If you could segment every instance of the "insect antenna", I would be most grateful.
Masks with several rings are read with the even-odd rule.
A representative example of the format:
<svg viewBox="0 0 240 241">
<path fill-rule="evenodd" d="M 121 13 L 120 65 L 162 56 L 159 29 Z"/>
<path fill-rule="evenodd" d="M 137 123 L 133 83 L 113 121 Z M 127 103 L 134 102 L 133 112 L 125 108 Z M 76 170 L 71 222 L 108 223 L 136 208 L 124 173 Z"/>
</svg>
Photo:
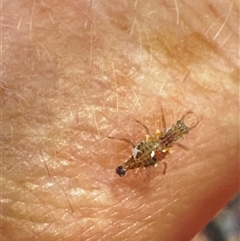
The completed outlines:
<svg viewBox="0 0 240 241">
<path fill-rule="evenodd" d="M 176 145 L 183 149 L 187 151 L 189 151 L 189 148 L 188 148 L 184 145 L 180 143 L 179 144 L 178 142 L 174 144 Z"/>
<path fill-rule="evenodd" d="M 123 138 L 117 138 L 109 136 L 108 137 L 108 138 L 118 140 L 123 141 L 129 144 L 133 147 L 135 147 L 135 144 L 131 141 L 129 139 Z"/>
<path fill-rule="evenodd" d="M 142 125 L 145 130 L 148 136 L 149 135 L 150 137 L 150 132 L 148 127 L 139 121 L 138 120 L 134 120 L 141 125 L 141 127 Z"/>
<path fill-rule="evenodd" d="M 165 117 L 163 112 L 163 108 L 161 106 L 162 119 L 162 123 L 165 131 L 166 127 L 166 122 Z"/>
</svg>

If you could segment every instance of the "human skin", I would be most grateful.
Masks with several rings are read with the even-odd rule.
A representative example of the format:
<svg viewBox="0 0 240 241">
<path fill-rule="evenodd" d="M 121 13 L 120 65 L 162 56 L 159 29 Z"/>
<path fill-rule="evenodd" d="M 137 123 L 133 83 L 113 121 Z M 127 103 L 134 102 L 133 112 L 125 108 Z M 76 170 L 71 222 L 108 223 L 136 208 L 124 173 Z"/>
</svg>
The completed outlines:
<svg viewBox="0 0 240 241">
<path fill-rule="evenodd" d="M 151 240 L 184 241 L 189 240 L 209 222 L 219 210 L 231 200 L 239 189 L 239 119 L 238 86 L 239 82 L 238 1 L 136 1 L 51 1 L 47 2 L 22 0 L 9 2 L 5 0 L 3 4 L 3 52 L 2 93 L 3 112 L 2 139 L 3 143 L 2 174 L 2 207 L 1 211 L 2 227 L 2 240 Z M 157 128 L 163 129 L 161 121 L 161 106 L 168 126 L 174 124 L 189 110 L 194 111 L 193 121 L 201 120 L 180 143 L 188 147 L 189 152 L 174 145 L 171 153 L 165 159 L 168 164 L 166 175 L 162 175 L 163 167 L 160 160 L 158 167 L 128 171 L 124 177 L 119 177 L 114 170 L 131 155 L 131 147 L 127 143 L 106 138 L 110 136 L 129 139 L 135 143 L 145 139 L 144 129 L 135 120 L 145 123 L 153 134 Z"/>
</svg>

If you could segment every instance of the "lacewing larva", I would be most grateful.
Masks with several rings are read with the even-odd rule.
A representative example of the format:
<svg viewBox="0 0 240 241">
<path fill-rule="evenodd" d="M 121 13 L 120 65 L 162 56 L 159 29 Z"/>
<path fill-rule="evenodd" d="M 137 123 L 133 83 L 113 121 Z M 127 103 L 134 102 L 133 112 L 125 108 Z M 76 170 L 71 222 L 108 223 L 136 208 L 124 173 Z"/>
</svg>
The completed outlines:
<svg viewBox="0 0 240 241">
<path fill-rule="evenodd" d="M 177 142 L 184 135 L 188 134 L 190 130 L 197 126 L 200 121 L 198 120 L 195 124 L 190 127 L 186 126 L 184 122 L 185 117 L 189 114 L 194 113 L 191 111 L 189 111 L 179 120 L 169 128 L 166 128 L 166 123 L 162 108 L 161 107 L 162 115 L 162 121 L 164 129 L 161 133 L 158 129 L 154 135 L 150 135 L 150 132 L 147 126 L 143 124 L 137 120 L 135 121 L 138 123 L 145 129 L 146 133 L 146 139 L 136 144 L 128 139 L 122 138 L 121 139 L 109 136 L 109 138 L 124 141 L 131 145 L 133 148 L 131 157 L 122 164 L 116 168 L 116 173 L 121 177 L 125 175 L 128 170 L 137 168 L 141 167 L 145 167 L 156 166 L 159 162 L 163 161 L 164 167 L 163 175 L 164 173 L 165 175 L 167 167 L 167 163 L 163 159 L 169 154 L 171 150 L 170 148 L 175 144 L 179 145 L 182 149 L 187 149 L 185 146 Z"/>
</svg>

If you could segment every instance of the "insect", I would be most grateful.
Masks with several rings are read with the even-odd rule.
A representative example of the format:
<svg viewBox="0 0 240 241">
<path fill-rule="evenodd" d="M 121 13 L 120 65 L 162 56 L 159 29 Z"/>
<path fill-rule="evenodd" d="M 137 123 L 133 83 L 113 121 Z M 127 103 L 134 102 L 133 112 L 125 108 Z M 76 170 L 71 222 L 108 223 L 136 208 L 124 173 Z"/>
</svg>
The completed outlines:
<svg viewBox="0 0 240 241">
<path fill-rule="evenodd" d="M 196 124 L 192 125 L 191 127 L 187 127 L 184 122 L 185 117 L 193 111 L 189 111 L 179 120 L 169 128 L 166 128 L 166 123 L 162 108 L 161 107 L 162 117 L 162 121 L 164 129 L 161 133 L 158 129 L 154 135 L 150 135 L 150 132 L 147 126 L 143 124 L 137 120 L 135 121 L 138 123 L 145 129 L 146 133 L 146 140 L 135 144 L 128 139 L 122 138 L 109 137 L 109 138 L 124 141 L 130 144 L 133 148 L 131 157 L 121 165 L 116 168 L 116 173 L 121 177 L 125 175 L 128 170 L 137 168 L 141 167 L 145 167 L 156 166 L 158 162 L 163 161 L 164 169 L 163 174 L 166 174 L 167 164 L 163 159 L 171 152 L 171 148 L 175 143 L 182 148 L 188 150 L 185 146 L 176 142 L 185 135 L 188 134 L 190 130 L 197 126 L 199 119 Z"/>
</svg>

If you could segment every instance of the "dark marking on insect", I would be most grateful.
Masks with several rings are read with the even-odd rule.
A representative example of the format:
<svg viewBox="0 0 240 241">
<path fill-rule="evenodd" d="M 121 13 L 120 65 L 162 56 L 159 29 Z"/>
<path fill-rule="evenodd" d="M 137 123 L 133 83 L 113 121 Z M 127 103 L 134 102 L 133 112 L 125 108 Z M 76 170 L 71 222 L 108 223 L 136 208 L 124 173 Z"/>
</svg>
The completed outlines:
<svg viewBox="0 0 240 241">
<path fill-rule="evenodd" d="M 124 141 L 130 144 L 133 148 L 131 157 L 121 165 L 116 168 L 116 173 L 121 177 L 125 175 L 128 170 L 137 168 L 141 167 L 145 167 L 156 166 L 161 160 L 164 165 L 164 169 L 163 174 L 166 174 L 167 164 L 163 159 L 170 153 L 171 149 L 170 148 L 175 144 L 186 150 L 188 149 L 183 145 L 176 142 L 185 135 L 199 123 L 198 119 L 197 123 L 190 127 L 187 127 L 184 122 L 185 117 L 192 112 L 190 111 L 183 115 L 184 116 L 169 128 L 166 128 L 166 123 L 162 108 L 161 107 L 162 115 L 162 121 L 164 129 L 161 133 L 158 129 L 154 135 L 150 135 L 150 132 L 147 126 L 141 123 L 140 121 L 136 120 L 136 122 L 143 126 L 146 132 L 146 140 L 135 144 L 128 139 L 123 138 L 119 139 L 114 137 L 108 137 L 110 138 Z"/>
</svg>

